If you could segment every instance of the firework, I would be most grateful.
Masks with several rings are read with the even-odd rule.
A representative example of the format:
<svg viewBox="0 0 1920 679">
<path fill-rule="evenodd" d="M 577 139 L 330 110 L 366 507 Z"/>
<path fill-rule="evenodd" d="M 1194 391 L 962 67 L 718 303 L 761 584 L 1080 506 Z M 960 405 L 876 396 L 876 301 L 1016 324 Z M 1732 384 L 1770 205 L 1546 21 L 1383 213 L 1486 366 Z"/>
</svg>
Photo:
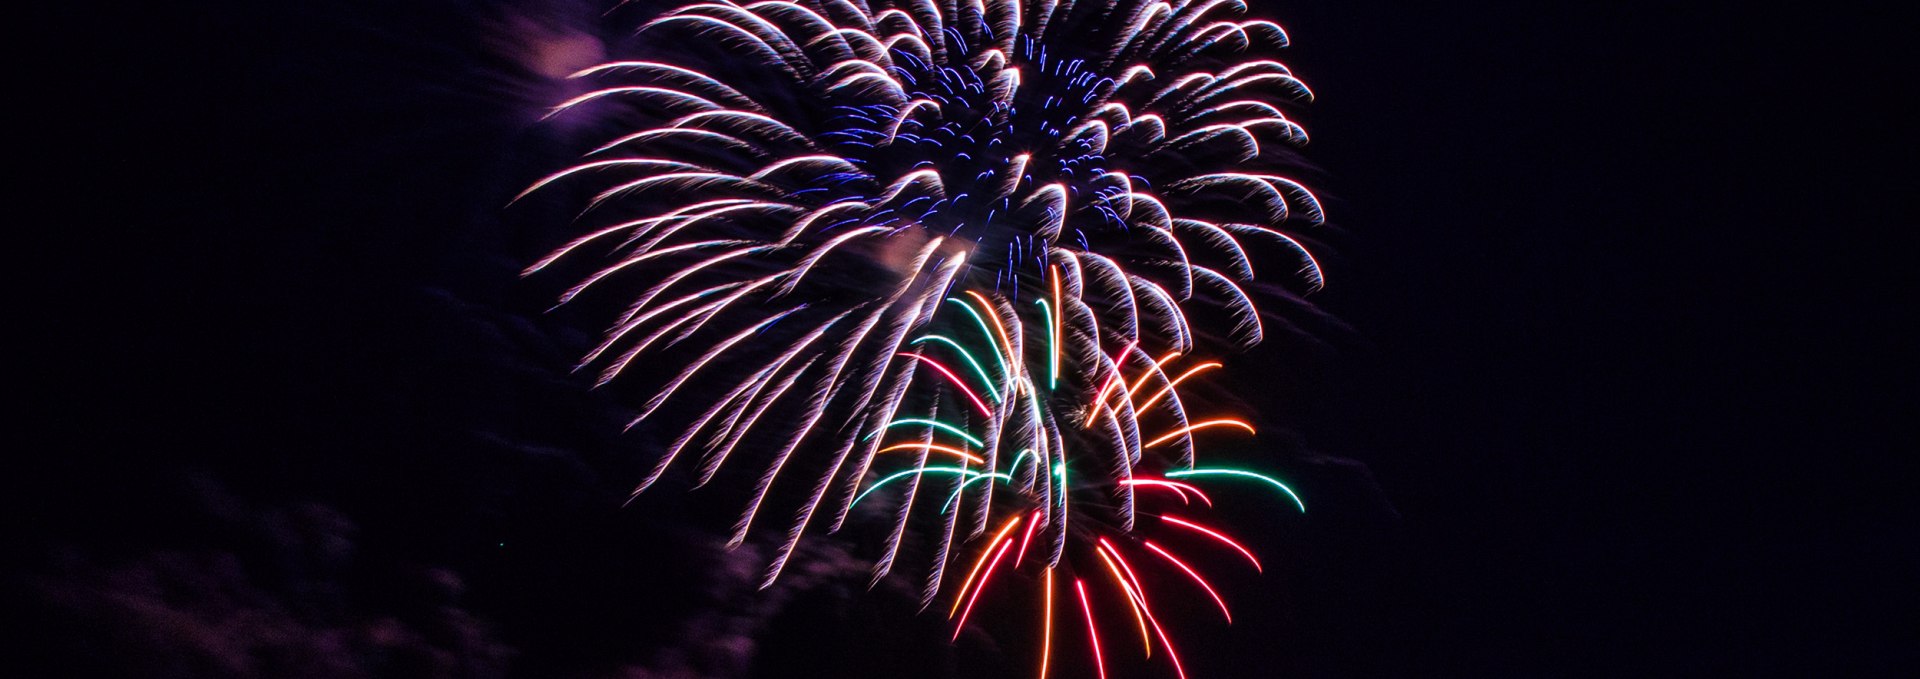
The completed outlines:
<svg viewBox="0 0 1920 679">
<path fill-rule="evenodd" d="M 956 630 L 997 574 L 1041 568 L 1044 632 L 1038 655 L 1042 676 L 1053 656 L 1055 599 L 1080 606 L 1089 624 L 1091 659 L 1105 675 L 1088 583 L 1111 582 L 1151 654 L 1155 638 L 1184 675 L 1127 552 L 1194 583 L 1227 614 L 1227 604 L 1197 570 L 1163 546 L 1139 538 L 1148 526 L 1250 552 L 1214 528 L 1139 510 L 1138 492 L 1213 503 L 1193 482 L 1247 477 L 1274 485 L 1304 511 L 1294 491 L 1270 476 L 1201 464 L 1195 439 L 1254 430 L 1239 418 L 1190 418 L 1178 387 L 1221 364 L 1187 359 L 1201 337 L 1189 315 L 1226 318 L 1227 341 L 1242 347 L 1261 341 L 1262 318 L 1247 290 L 1259 248 L 1294 266 L 1287 279 L 1308 291 L 1323 284 L 1318 264 L 1291 229 L 1320 221 L 1318 200 L 1284 171 L 1307 136 L 1285 111 L 1310 93 L 1270 52 L 1287 44 L 1278 24 L 1246 17 L 1238 0 L 1186 2 L 777 1 L 696 3 L 672 10 L 641 29 L 647 37 L 689 45 L 672 61 L 615 61 L 575 75 L 595 88 L 556 107 L 555 116 L 591 107 L 623 126 L 578 164 L 540 180 L 527 190 L 583 189 L 588 232 L 532 265 L 528 274 L 578 259 L 601 263 L 560 297 L 563 303 L 590 292 L 623 300 L 624 308 L 583 362 L 609 383 L 641 360 L 679 367 L 647 390 L 636 421 L 673 411 L 679 433 L 634 490 L 637 495 L 680 466 L 705 485 L 725 469 L 752 468 L 732 543 L 746 540 L 768 510 L 785 514 L 765 582 L 772 583 L 806 533 L 839 530 L 853 514 L 890 523 L 873 577 L 893 571 L 912 526 L 935 525 L 924 600 L 936 598 L 963 546 L 992 532 L 953 599 Z"/>
<path fill-rule="evenodd" d="M 886 501 L 896 505 L 886 565 L 914 520 L 933 532 L 937 548 L 924 592 L 929 600 L 942 590 L 946 565 L 957 561 L 950 546 L 997 525 L 954 590 L 950 610 L 956 640 L 986 590 L 997 580 L 1023 570 L 1041 583 L 1042 638 L 1038 643 L 1042 677 L 1052 657 L 1056 569 L 1069 577 L 1089 625 L 1088 648 L 1097 672 L 1104 676 L 1105 660 L 1085 576 L 1112 585 L 1113 598 L 1127 606 L 1148 657 L 1158 643 L 1178 675 L 1185 676 L 1172 640 L 1153 611 L 1142 570 L 1188 580 L 1232 622 L 1230 605 L 1205 576 L 1166 545 L 1190 544 L 1239 554 L 1258 572 L 1262 565 L 1249 549 L 1221 531 L 1168 512 L 1140 510 L 1135 493 L 1156 492 L 1155 506 L 1182 505 L 1182 511 L 1212 509 L 1212 497 L 1191 482 L 1242 479 L 1268 484 L 1303 512 L 1304 504 L 1283 481 L 1252 471 L 1195 464 L 1195 437 L 1252 432 L 1252 426 L 1235 418 L 1190 419 L 1179 393 L 1181 383 L 1219 363 L 1198 362 L 1182 371 L 1179 351 L 1154 358 L 1132 341 L 1099 362 L 1101 372 L 1048 375 L 1064 348 L 1047 313 L 1047 300 L 1035 300 L 1033 314 L 1004 317 L 1004 328 L 984 321 L 995 297 L 972 291 L 947 301 L 966 312 L 932 319 L 925 334 L 908 343 L 938 350 L 906 355 L 932 366 L 943 360 L 971 367 L 965 371 L 944 369 L 908 402 L 930 409 L 991 400 L 983 421 L 971 428 L 927 417 L 898 417 L 880 425 L 872 434 L 878 442 L 905 441 L 877 447 L 876 472 L 852 502 Z M 1048 337 L 1016 352 L 1020 339 L 1045 332 Z M 917 459 L 887 458 L 885 453 L 918 451 Z M 1153 568 L 1134 565 L 1144 556 Z"/>
</svg>

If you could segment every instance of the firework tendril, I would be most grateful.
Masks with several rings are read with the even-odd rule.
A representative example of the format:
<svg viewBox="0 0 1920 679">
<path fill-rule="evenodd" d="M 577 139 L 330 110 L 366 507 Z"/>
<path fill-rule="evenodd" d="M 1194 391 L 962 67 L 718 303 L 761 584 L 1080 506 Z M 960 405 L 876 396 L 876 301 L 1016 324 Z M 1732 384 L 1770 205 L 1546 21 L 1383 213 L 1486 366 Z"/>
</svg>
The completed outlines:
<svg viewBox="0 0 1920 679">
<path fill-rule="evenodd" d="M 806 534 L 840 531 L 853 518 L 879 536 L 874 583 L 895 570 L 903 556 L 926 557 L 923 606 L 948 591 L 956 639 L 988 590 L 1033 596 L 1042 634 L 1032 650 L 1041 677 L 1061 661 L 1055 646 L 1080 643 L 1100 677 L 1128 635 L 1186 675 L 1146 585 L 1160 575 L 1168 591 L 1204 599 L 1231 623 L 1228 602 L 1181 547 L 1260 565 L 1253 552 L 1220 529 L 1166 513 L 1210 512 L 1215 502 L 1200 486 L 1220 482 L 1276 488 L 1287 507 L 1306 505 L 1279 477 L 1203 461 L 1199 445 L 1254 433 L 1252 424 L 1232 416 L 1190 416 L 1180 387 L 1221 363 L 1193 358 L 1203 341 L 1250 347 L 1265 333 L 1252 288 L 1255 260 L 1286 262 L 1278 294 L 1307 294 L 1324 284 L 1319 264 L 1297 234 L 1322 220 L 1318 199 L 1287 172 L 1307 134 L 1287 113 L 1312 95 L 1272 53 L 1288 44 L 1280 25 L 1247 16 L 1243 1 L 779 0 L 745 3 L 717 0 L 674 8 L 639 29 L 649 43 L 675 45 L 666 61 L 612 61 L 573 75 L 588 90 L 553 109 L 617 126 L 577 164 L 539 180 L 523 193 L 577 191 L 589 229 L 525 271 L 586 265 L 561 303 L 589 294 L 624 306 L 580 365 L 597 369 L 600 382 L 642 382 L 636 423 L 653 417 L 676 433 L 633 490 L 636 496 L 681 467 L 701 486 L 726 473 L 746 495 L 730 544 L 758 534 L 775 546 L 762 586 L 778 578 Z M 949 565 L 967 572 L 947 583 Z"/>
</svg>

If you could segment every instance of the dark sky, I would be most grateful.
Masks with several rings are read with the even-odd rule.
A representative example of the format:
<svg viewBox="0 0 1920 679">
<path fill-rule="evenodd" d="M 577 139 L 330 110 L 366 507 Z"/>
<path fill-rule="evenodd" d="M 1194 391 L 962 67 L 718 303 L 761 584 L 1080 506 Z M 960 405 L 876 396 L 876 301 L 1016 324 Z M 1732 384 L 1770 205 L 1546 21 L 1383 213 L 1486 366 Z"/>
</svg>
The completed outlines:
<svg viewBox="0 0 1920 679">
<path fill-rule="evenodd" d="M 1331 219 L 1329 289 L 1314 300 L 1348 327 L 1259 348 L 1286 388 L 1256 398 L 1298 428 L 1285 462 L 1323 507 L 1309 522 L 1263 524 L 1279 573 L 1239 585 L 1251 620 L 1199 643 L 1193 676 L 1882 676 L 1911 673 L 1920 652 L 1895 621 L 1911 615 L 1919 559 L 1904 505 L 1912 491 L 1914 436 L 1893 425 L 1915 403 L 1903 353 L 1914 222 L 1911 158 L 1892 106 L 1912 81 L 1894 12 L 1813 4 L 1782 12 L 1741 3 L 1512 3 L 1506 7 L 1310 1 L 1260 4 L 1294 35 L 1289 62 L 1319 95 L 1305 118 Z M 863 568 L 826 546 L 818 573 L 760 595 L 725 575 L 753 556 L 717 551 L 699 499 L 663 493 L 620 509 L 649 443 L 620 435 L 619 397 L 564 372 L 592 324 L 576 314 L 541 314 L 552 291 L 514 275 L 549 242 L 556 214 L 503 210 L 504 199 L 566 157 L 535 119 L 559 95 L 525 36 L 615 30 L 594 3 L 440 2 L 73 8 L 34 63 L 57 62 L 53 91 L 24 94 L 16 107 L 38 109 L 16 144 L 55 147 L 16 206 L 28 340 L 14 355 L 28 377 L 8 511 L 19 552 L 5 589 L 35 620 L 19 646 L 67 675 L 138 676 L 985 676 L 1028 669 L 977 639 L 950 650 L 938 622 L 891 585 L 865 593 Z M 547 56 L 565 63 L 572 43 L 547 41 Z"/>
</svg>

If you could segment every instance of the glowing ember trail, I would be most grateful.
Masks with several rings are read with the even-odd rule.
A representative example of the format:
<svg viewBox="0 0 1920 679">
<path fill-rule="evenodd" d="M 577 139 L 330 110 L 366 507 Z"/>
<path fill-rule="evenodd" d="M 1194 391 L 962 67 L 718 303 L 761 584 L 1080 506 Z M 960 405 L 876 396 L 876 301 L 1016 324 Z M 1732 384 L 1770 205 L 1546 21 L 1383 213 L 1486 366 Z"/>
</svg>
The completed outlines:
<svg viewBox="0 0 1920 679">
<path fill-rule="evenodd" d="M 1169 515 L 1161 516 L 1162 520 L 1170 524 L 1187 528 L 1209 536 L 1227 545 L 1241 554 L 1255 567 L 1256 571 L 1263 571 L 1258 559 L 1244 546 L 1222 534 L 1205 527 L 1178 519 Z"/>
<path fill-rule="evenodd" d="M 1105 679 L 1104 662 L 1098 632 L 1098 627 L 1085 588 L 1084 580 L 1075 579 L 1075 587 L 1085 615 L 1088 627 L 1090 645 L 1095 662 L 1097 674 L 1100 679 Z"/>
<path fill-rule="evenodd" d="M 1038 676 L 1043 679 L 1047 676 L 1051 654 L 1053 617 L 1053 569 L 1049 568 L 1044 571 L 1043 635 L 1040 667 Z"/>
<path fill-rule="evenodd" d="M 1144 541 L 1144 546 L 1169 561 L 1192 578 L 1195 582 L 1201 586 L 1220 608 L 1227 622 L 1231 623 L 1232 617 L 1226 603 L 1208 582 L 1189 566 L 1171 554 L 1150 541 Z"/>
</svg>

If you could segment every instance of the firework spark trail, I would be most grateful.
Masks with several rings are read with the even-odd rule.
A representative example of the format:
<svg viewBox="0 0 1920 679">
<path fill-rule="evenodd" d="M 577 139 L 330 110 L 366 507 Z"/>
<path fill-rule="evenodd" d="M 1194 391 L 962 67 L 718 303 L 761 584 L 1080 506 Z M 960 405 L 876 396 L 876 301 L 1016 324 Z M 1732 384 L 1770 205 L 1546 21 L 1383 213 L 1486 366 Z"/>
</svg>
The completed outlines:
<svg viewBox="0 0 1920 679">
<path fill-rule="evenodd" d="M 1232 616 L 1225 601 L 1212 586 L 1197 572 L 1191 567 L 1173 555 L 1147 539 L 1142 544 L 1151 551 L 1169 561 L 1199 584 L 1221 609 L 1223 615 L 1229 624 L 1232 620 Z"/>
<path fill-rule="evenodd" d="M 1075 583 L 1075 588 L 1088 624 L 1089 640 L 1099 679 L 1105 679 L 1104 661 L 1099 640 L 1098 630 L 1091 604 L 1086 591 L 1084 581 L 1076 578 Z"/>
<path fill-rule="evenodd" d="M 774 582 L 816 519 L 838 532 L 864 498 L 878 493 L 893 510 L 872 577 L 891 573 L 913 526 L 936 529 L 922 604 L 939 594 L 948 565 L 997 524 L 952 604 L 969 612 L 1010 551 L 1007 579 L 1020 574 L 1038 537 L 1045 623 L 1037 654 L 1042 678 L 1053 662 L 1053 570 L 1066 567 L 1086 618 L 1097 673 L 1106 676 L 1091 599 L 1075 570 L 1105 564 L 1130 608 L 1149 656 L 1156 637 L 1182 678 L 1185 671 L 1119 544 L 1143 547 L 1190 577 L 1226 613 L 1226 602 L 1185 560 L 1140 534 L 1163 526 L 1225 544 L 1260 567 L 1252 552 L 1216 530 L 1140 507 L 1145 503 L 1215 504 L 1194 482 L 1255 479 L 1306 506 L 1288 485 L 1266 473 L 1200 464 L 1198 440 L 1254 427 L 1238 417 L 1191 417 L 1179 388 L 1222 363 L 1190 358 L 1219 318 L 1232 345 L 1255 345 L 1268 331 L 1248 287 L 1268 257 L 1290 263 L 1295 284 L 1310 293 L 1326 281 L 1300 230 L 1322 221 L 1319 200 L 1287 171 L 1302 166 L 1291 149 L 1307 140 L 1289 113 L 1312 94 L 1272 53 L 1289 42 L 1278 24 L 1248 17 L 1242 0 L 1058 2 L 890 0 L 717 0 L 674 8 L 640 29 L 647 40 L 684 40 L 688 48 L 662 60 L 613 61 L 574 74 L 588 88 L 547 115 L 607 117 L 625 128 L 574 165 L 542 177 L 515 198 L 578 190 L 588 228 L 526 269 L 527 276 L 578 260 L 599 263 L 559 298 L 626 295 L 625 309 L 580 364 L 599 368 L 598 382 L 657 379 L 630 368 L 649 360 L 680 367 L 650 389 L 635 421 L 684 415 L 684 427 L 635 487 L 636 496 L 691 454 L 698 486 L 727 466 L 761 464 L 729 542 L 744 543 L 767 504 L 795 505 L 762 584 Z"/>
<path fill-rule="evenodd" d="M 849 422 L 855 426 L 846 437 L 833 469 L 837 471 L 862 430 L 875 431 L 893 418 L 901 404 L 906 391 L 916 373 L 917 362 L 904 361 L 896 370 L 892 386 L 883 390 L 886 395 L 878 409 L 863 425 L 858 415 L 868 409 L 875 389 L 879 387 L 892 358 L 922 315 L 932 315 L 928 305 L 939 298 L 945 285 L 957 271 L 960 259 L 950 259 L 937 279 L 942 285 L 929 287 L 914 306 L 922 310 L 912 315 L 902 315 L 896 318 L 889 345 L 892 349 L 873 357 L 869 380 L 858 390 L 859 398 L 851 410 L 855 415 Z M 843 525 L 855 500 L 860 480 L 865 477 L 880 444 L 878 439 L 869 441 L 846 484 L 845 502 L 840 505 L 829 530 L 836 531 Z M 830 473 L 810 499 L 797 530 L 804 530 L 805 521 L 821 501 L 832 478 Z M 936 240 L 928 245 L 925 254 L 930 254 L 940 241 Z"/>
<path fill-rule="evenodd" d="M 873 571 L 874 584 L 890 571 L 898 555 L 921 484 L 924 473 L 917 473 L 908 477 L 911 482 L 896 514 L 894 526 L 886 541 L 883 554 L 876 562 Z M 923 472 L 926 468 L 930 450 L 922 449 L 916 468 Z M 938 416 L 938 401 L 935 401 L 929 416 Z M 922 434 L 924 439 L 931 439 L 931 430 Z"/>
<path fill-rule="evenodd" d="M 1170 524 L 1179 526 L 1199 532 L 1223 543 L 1240 553 L 1253 565 L 1256 571 L 1263 571 L 1261 564 L 1251 551 L 1244 546 L 1228 537 L 1214 530 L 1176 518 L 1170 515 L 1162 515 L 1162 520 Z"/>
</svg>

